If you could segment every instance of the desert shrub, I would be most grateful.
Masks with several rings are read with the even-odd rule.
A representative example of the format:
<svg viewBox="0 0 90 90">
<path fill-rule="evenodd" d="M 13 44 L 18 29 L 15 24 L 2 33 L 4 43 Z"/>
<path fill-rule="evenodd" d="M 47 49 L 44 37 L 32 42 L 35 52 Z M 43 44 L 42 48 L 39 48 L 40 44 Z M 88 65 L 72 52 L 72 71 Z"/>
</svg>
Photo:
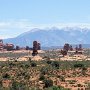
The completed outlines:
<svg viewBox="0 0 90 90">
<path fill-rule="evenodd" d="M 74 64 L 74 67 L 77 68 L 83 68 L 84 66 L 84 64 L 83 64 L 77 63 L 79 64 Z"/>
<path fill-rule="evenodd" d="M 70 90 L 72 89 L 61 87 L 63 86 L 51 86 L 53 87 L 49 87 L 44 90 Z"/>
<path fill-rule="evenodd" d="M 48 63 L 46 64 L 51 64 L 53 62 L 49 60 L 45 61 Z"/>
<path fill-rule="evenodd" d="M 69 84 L 75 84 L 76 81 L 74 80 L 69 80 Z"/>
<path fill-rule="evenodd" d="M 45 84 L 44 88 L 47 88 L 53 86 L 53 81 L 51 80 L 46 80 L 48 79 L 44 80 L 44 84 Z"/>
<path fill-rule="evenodd" d="M 60 80 L 63 82 L 65 82 L 65 77 L 64 76 L 60 76 Z"/>
<path fill-rule="evenodd" d="M 80 90 L 80 88 L 77 89 Z"/>
<path fill-rule="evenodd" d="M 12 85 L 11 90 L 26 90 L 26 85 L 24 83 L 13 81 Z"/>
<path fill-rule="evenodd" d="M 50 60 L 50 57 L 48 56 L 44 56 L 43 59 L 48 60 Z"/>
<path fill-rule="evenodd" d="M 21 75 L 24 76 L 25 76 L 26 72 L 21 72 Z"/>
<path fill-rule="evenodd" d="M 10 75 L 6 73 L 3 75 L 3 78 L 8 79 L 10 78 Z"/>
<path fill-rule="evenodd" d="M 11 62 L 12 63 L 9 63 L 10 68 L 14 67 L 15 65 L 16 67 L 16 64 Z"/>
<path fill-rule="evenodd" d="M 29 65 L 27 64 L 25 64 L 25 68 L 29 68 Z"/>
<path fill-rule="evenodd" d="M 87 67 L 84 67 L 81 69 L 86 71 L 87 69 Z"/>
<path fill-rule="evenodd" d="M 24 64 L 20 64 L 19 66 L 20 68 L 24 68 Z"/>
<path fill-rule="evenodd" d="M 2 86 L 2 80 L 0 80 L 0 90 Z"/>
<path fill-rule="evenodd" d="M 29 80 L 30 76 L 27 72 L 24 76 L 24 80 L 25 79 Z"/>
<path fill-rule="evenodd" d="M 31 62 L 31 67 L 36 67 L 38 65 L 34 62 Z"/>
<path fill-rule="evenodd" d="M 88 83 L 88 86 L 86 90 L 90 90 L 90 83 Z"/>
<path fill-rule="evenodd" d="M 39 80 L 45 80 L 45 77 L 42 73 L 39 78 Z"/>
<path fill-rule="evenodd" d="M 28 58 L 29 62 L 31 62 L 31 57 Z"/>
<path fill-rule="evenodd" d="M 52 67 L 54 67 L 58 69 L 59 69 L 59 65 L 60 66 L 58 62 L 59 61 L 53 61 L 52 63 Z"/>
<path fill-rule="evenodd" d="M 44 75 L 48 73 L 48 68 L 46 67 L 42 67 L 40 71 L 42 75 L 43 74 Z"/>
<path fill-rule="evenodd" d="M 57 86 L 51 86 L 53 87 L 49 87 L 44 90 L 62 90 Z"/>
<path fill-rule="evenodd" d="M 77 84 L 78 88 L 79 87 L 83 86 L 81 84 Z"/>
</svg>

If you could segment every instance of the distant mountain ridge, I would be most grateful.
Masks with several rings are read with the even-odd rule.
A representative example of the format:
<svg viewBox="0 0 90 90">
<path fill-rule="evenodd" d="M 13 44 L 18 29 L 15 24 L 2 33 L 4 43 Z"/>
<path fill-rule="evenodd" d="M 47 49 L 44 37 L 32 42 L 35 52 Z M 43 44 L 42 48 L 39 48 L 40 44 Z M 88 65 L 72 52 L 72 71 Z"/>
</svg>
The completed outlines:
<svg viewBox="0 0 90 90">
<path fill-rule="evenodd" d="M 27 45 L 32 47 L 32 42 L 35 40 L 39 41 L 41 44 L 41 46 L 45 47 L 56 46 L 61 46 L 65 43 L 76 44 L 81 44 L 79 43 L 87 45 L 85 44 L 88 44 L 89 46 L 90 40 L 90 29 L 86 28 L 72 27 L 67 27 L 60 29 L 56 27 L 52 27 L 54 28 L 42 29 L 36 28 L 24 33 L 23 33 L 20 35 L 14 38 L 12 38 L 4 39 L 4 42 L 7 43 L 12 43 L 16 45 L 23 46 L 27 46 Z"/>
</svg>

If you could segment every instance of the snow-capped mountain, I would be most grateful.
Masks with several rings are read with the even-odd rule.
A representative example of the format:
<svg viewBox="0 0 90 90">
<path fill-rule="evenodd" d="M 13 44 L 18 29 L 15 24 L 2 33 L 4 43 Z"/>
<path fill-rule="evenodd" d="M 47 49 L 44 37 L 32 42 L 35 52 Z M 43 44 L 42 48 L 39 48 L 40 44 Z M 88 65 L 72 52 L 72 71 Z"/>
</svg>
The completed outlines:
<svg viewBox="0 0 90 90">
<path fill-rule="evenodd" d="M 42 29 L 37 28 L 33 29 L 18 36 L 14 38 L 5 39 L 4 42 L 7 43 L 12 43 L 16 45 L 24 46 L 29 45 L 27 46 L 32 46 L 32 42 L 35 40 L 39 41 L 40 42 L 42 46 L 49 46 L 47 47 L 54 46 L 60 46 L 64 44 L 64 43 L 77 44 L 81 44 L 79 43 L 84 44 L 89 44 L 90 42 L 90 29 L 86 28 L 72 27 L 66 27 L 61 29 L 54 27 L 50 28 Z"/>
</svg>

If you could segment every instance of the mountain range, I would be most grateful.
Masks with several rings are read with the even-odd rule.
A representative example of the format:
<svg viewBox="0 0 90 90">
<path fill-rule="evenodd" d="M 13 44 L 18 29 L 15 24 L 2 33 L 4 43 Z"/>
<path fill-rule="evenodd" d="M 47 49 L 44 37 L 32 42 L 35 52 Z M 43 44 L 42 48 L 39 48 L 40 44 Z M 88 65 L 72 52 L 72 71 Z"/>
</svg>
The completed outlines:
<svg viewBox="0 0 90 90">
<path fill-rule="evenodd" d="M 12 38 L 4 39 L 4 43 L 12 43 L 16 45 L 23 46 L 28 46 L 32 47 L 32 43 L 35 39 L 36 40 L 41 43 L 41 46 L 46 47 L 57 46 L 61 46 L 66 43 L 75 44 L 89 44 L 90 42 L 90 29 L 86 28 L 74 27 L 70 27 L 60 28 L 62 29 L 55 27 L 51 27 L 53 28 L 49 28 L 43 29 L 35 28 L 27 32 L 23 33 L 20 35 L 14 38 Z"/>
</svg>

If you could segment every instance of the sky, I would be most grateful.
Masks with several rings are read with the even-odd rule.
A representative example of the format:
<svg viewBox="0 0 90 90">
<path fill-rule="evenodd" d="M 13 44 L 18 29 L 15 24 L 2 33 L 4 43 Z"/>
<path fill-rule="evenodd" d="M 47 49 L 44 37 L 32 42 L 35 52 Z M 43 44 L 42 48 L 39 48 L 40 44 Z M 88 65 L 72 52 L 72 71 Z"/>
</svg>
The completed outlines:
<svg viewBox="0 0 90 90">
<path fill-rule="evenodd" d="M 70 26 L 74 25 L 75 26 L 85 26 L 90 28 L 90 0 L 0 0 L 0 38 L 8 38 L 15 37 L 20 34 L 27 31 L 31 30 L 33 28 L 37 28 L 54 27 Z"/>
</svg>

